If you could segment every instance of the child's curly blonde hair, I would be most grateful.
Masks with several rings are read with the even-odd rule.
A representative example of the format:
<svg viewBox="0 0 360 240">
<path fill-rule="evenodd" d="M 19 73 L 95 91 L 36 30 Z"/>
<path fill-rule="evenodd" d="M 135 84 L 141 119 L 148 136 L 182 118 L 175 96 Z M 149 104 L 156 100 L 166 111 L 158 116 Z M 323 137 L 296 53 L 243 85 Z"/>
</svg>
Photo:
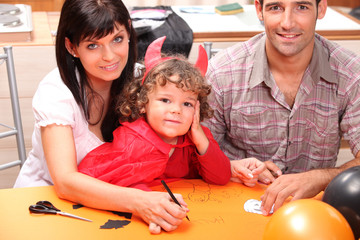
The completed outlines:
<svg viewBox="0 0 360 240">
<path fill-rule="evenodd" d="M 131 122 L 145 115 L 144 111 L 145 107 L 149 100 L 148 98 L 148 94 L 153 91 L 157 85 L 164 86 L 168 83 L 172 83 L 185 91 L 191 91 L 198 95 L 198 99 L 200 103 L 200 121 L 213 116 L 213 111 L 207 102 L 207 97 L 210 93 L 212 87 L 206 83 L 205 79 L 194 65 L 190 63 L 182 56 L 176 56 L 169 59 L 158 64 L 150 70 L 148 74 L 145 77 L 143 85 L 142 80 L 146 69 L 141 69 L 140 75 L 127 85 L 118 99 L 117 106 L 117 110 L 120 114 L 120 122 L 124 122 L 126 121 Z M 173 76 L 177 76 L 176 80 L 170 78 Z"/>
</svg>

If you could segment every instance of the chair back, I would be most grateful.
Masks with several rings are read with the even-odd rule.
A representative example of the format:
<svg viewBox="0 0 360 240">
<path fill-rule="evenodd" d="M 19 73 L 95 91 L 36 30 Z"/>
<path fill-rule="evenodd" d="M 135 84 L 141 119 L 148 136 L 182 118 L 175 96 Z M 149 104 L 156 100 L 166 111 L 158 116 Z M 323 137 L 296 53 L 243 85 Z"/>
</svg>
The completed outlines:
<svg viewBox="0 0 360 240">
<path fill-rule="evenodd" d="M 23 130 L 20 110 L 20 106 L 18 96 L 17 86 L 16 82 L 15 69 L 12 51 L 12 46 L 6 46 L 2 48 L 4 49 L 4 53 L 0 55 L 0 59 L 5 60 L 6 64 L 8 79 L 10 94 L 14 124 L 14 127 L 8 126 L 4 124 L 0 123 L 0 125 L 9 130 L 0 132 L 0 138 L 3 138 L 15 135 L 17 144 L 18 155 L 19 159 L 0 165 L 0 170 L 6 169 L 12 167 L 20 165 L 20 168 L 26 159 L 26 152 L 25 147 Z"/>
</svg>

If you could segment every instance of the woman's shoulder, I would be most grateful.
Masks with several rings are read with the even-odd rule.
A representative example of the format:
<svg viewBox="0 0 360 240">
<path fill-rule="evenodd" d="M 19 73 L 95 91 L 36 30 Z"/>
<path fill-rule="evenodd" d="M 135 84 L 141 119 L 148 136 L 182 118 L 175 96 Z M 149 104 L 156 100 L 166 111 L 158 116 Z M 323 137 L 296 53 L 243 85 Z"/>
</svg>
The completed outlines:
<svg viewBox="0 0 360 240">
<path fill-rule="evenodd" d="M 76 102 L 71 92 L 63 82 L 61 78 L 60 74 L 57 68 L 52 71 L 48 73 L 40 83 L 34 96 L 32 101 L 32 105 L 35 117 L 36 122 L 36 126 L 45 126 L 53 123 L 67 125 L 75 126 L 77 120 L 85 121 L 82 115 L 82 112 L 79 106 Z"/>
<path fill-rule="evenodd" d="M 61 88 L 66 87 L 66 86 L 62 80 L 60 74 L 59 69 L 57 68 L 55 68 L 46 75 L 41 81 L 38 88 L 42 87 L 46 87 L 55 86 L 58 88 L 60 87 Z"/>
<path fill-rule="evenodd" d="M 35 94 L 33 98 L 39 97 L 44 98 L 42 97 L 55 98 L 73 98 L 71 91 L 68 88 L 63 82 L 59 72 L 58 68 L 55 68 L 45 76 L 39 84 Z"/>
</svg>

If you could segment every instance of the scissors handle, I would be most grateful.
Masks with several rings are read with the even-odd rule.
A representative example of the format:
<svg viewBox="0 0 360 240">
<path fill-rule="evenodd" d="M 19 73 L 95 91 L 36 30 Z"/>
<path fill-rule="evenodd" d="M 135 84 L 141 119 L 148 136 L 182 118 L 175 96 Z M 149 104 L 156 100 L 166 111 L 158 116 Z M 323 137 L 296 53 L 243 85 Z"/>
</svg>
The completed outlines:
<svg viewBox="0 0 360 240">
<path fill-rule="evenodd" d="M 30 205 L 29 209 L 30 213 L 43 214 L 58 214 L 64 216 L 75 218 L 91 222 L 93 221 L 85 218 L 84 218 L 71 214 L 63 212 L 54 206 L 48 201 L 40 201 L 36 203 L 38 204 L 32 205 Z"/>
<path fill-rule="evenodd" d="M 57 208 L 50 202 L 45 200 L 46 201 L 39 201 L 35 204 L 40 205 L 41 205 L 50 209 L 51 209 L 58 211 L 62 211 L 61 210 Z"/>
<path fill-rule="evenodd" d="M 35 204 L 37 205 L 31 205 L 29 206 L 29 210 L 31 213 L 44 214 L 57 214 L 58 211 L 53 209 L 49 209 L 48 207 L 41 205 Z"/>
</svg>

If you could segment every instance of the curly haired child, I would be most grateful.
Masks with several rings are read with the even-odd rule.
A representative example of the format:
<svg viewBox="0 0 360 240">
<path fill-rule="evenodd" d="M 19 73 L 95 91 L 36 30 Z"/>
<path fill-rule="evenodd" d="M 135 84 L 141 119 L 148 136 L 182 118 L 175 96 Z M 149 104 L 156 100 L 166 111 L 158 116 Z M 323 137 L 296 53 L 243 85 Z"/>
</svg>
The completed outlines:
<svg viewBox="0 0 360 240">
<path fill-rule="evenodd" d="M 204 49 L 200 47 L 198 61 L 194 66 L 182 56 L 161 56 L 161 48 L 166 37 L 162 37 L 150 44 L 145 56 L 145 68 L 140 72 L 138 77 L 126 87 L 122 97 L 118 102 L 118 109 L 120 113 L 120 126 L 113 132 L 114 140 L 110 143 L 105 143 L 92 151 L 83 159 L 79 166 L 79 171 L 107 182 L 122 186 L 128 186 L 148 190 L 150 186 L 160 183 L 160 180 L 174 180 L 182 178 L 201 178 L 208 183 L 222 185 L 227 183 L 231 177 L 230 162 L 221 150 L 208 128 L 200 125 L 202 119 L 212 117 L 213 112 L 207 102 L 207 97 L 211 90 L 204 78 L 207 67 L 207 57 Z"/>
</svg>

